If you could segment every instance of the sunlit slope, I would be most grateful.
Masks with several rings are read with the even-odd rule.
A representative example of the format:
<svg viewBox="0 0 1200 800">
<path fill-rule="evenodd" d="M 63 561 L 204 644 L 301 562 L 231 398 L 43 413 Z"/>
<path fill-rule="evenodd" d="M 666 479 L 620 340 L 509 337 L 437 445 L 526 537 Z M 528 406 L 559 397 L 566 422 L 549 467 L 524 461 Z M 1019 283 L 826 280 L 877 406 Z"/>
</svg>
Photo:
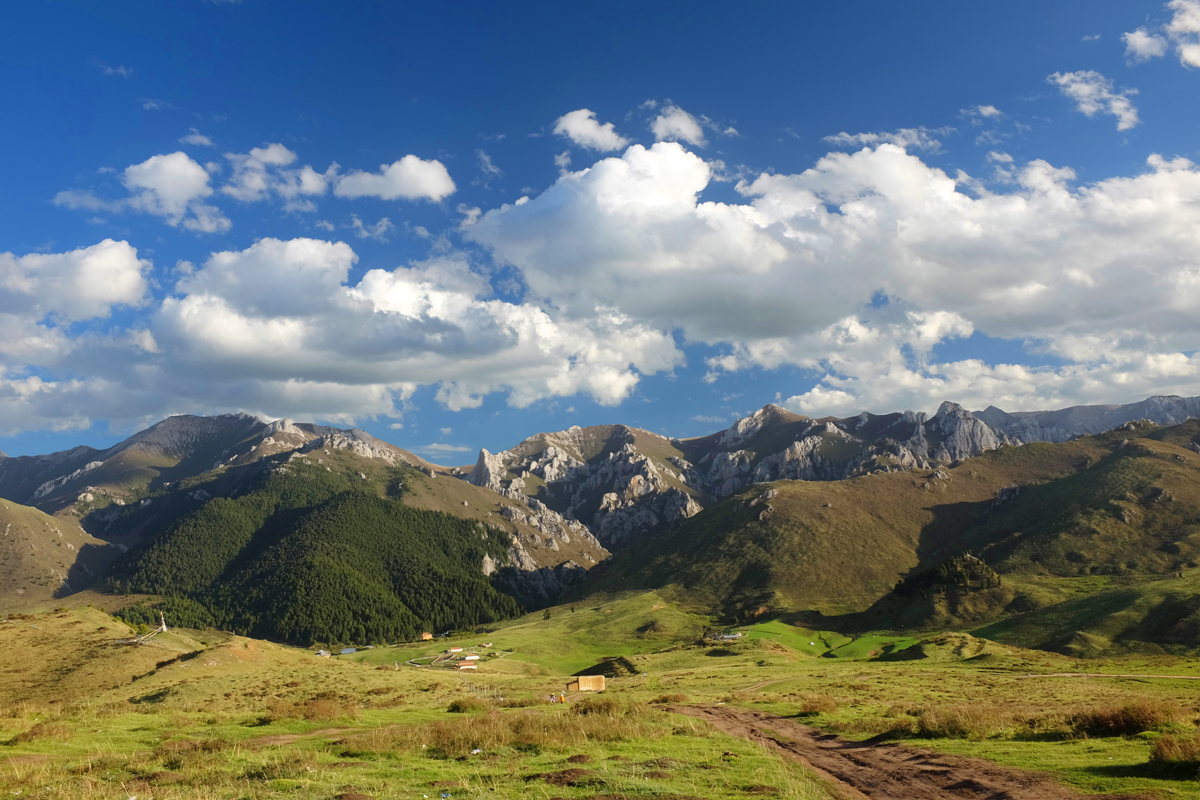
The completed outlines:
<svg viewBox="0 0 1200 800">
<path fill-rule="evenodd" d="M 0 501 L 0 611 L 28 608 L 53 598 L 64 597 L 88 587 L 103 575 L 109 564 L 119 552 L 117 548 L 87 534 L 74 520 L 52 517 L 38 510 L 8 501 Z"/>
<path fill-rule="evenodd" d="M 750 488 L 629 553 L 617 556 L 597 584 L 606 589 L 666 589 L 687 603 L 733 615 L 811 609 L 832 613 L 863 610 L 885 595 L 906 575 L 938 564 L 955 553 L 974 552 L 1012 583 L 1026 576 L 1137 575 L 1158 577 L 1194 567 L 1199 556 L 1200 455 L 1171 441 L 1189 432 L 1133 425 L 1125 430 L 1065 443 L 1005 447 L 943 470 L 875 475 L 834 483 L 784 481 Z M 983 616 L 1017 612 L 1004 606 L 983 610 Z"/>
</svg>

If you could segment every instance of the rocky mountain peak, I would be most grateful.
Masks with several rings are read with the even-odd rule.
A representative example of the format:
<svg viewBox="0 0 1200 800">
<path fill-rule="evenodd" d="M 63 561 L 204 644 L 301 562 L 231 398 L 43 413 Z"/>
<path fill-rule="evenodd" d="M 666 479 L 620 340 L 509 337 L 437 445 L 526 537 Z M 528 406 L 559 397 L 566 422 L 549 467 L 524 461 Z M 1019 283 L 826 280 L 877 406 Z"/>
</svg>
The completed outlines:
<svg viewBox="0 0 1200 800">
<path fill-rule="evenodd" d="M 172 416 L 129 438 L 104 453 L 102 460 L 106 460 L 121 452 L 135 450 L 182 459 L 190 456 L 198 445 L 214 438 L 227 436 L 242 437 L 263 433 L 267 426 L 254 416 L 242 413 L 213 416 L 201 416 L 185 415 Z"/>
<path fill-rule="evenodd" d="M 962 418 L 974 418 L 972 414 L 964 409 L 961 405 L 950 401 L 943 401 L 934 416 L 935 419 L 952 416 Z"/>
<path fill-rule="evenodd" d="M 722 434 L 717 444 L 722 447 L 737 447 L 765 428 L 786 421 L 789 412 L 776 404 L 768 404 L 748 416 L 738 420 Z"/>
<path fill-rule="evenodd" d="M 303 435 L 304 431 L 296 426 L 292 420 L 287 418 L 283 418 L 267 424 L 266 435 L 284 434 Z"/>
</svg>

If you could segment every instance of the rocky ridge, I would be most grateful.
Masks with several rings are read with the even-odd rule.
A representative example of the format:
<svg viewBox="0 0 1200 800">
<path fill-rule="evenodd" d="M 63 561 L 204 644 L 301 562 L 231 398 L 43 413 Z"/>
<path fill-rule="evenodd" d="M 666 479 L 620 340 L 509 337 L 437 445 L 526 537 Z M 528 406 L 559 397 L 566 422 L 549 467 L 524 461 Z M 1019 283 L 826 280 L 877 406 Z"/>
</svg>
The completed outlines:
<svg viewBox="0 0 1200 800">
<path fill-rule="evenodd" d="M 1051 411 L 1023 412 L 1006 412 L 992 405 L 980 412 L 975 412 L 975 416 L 992 427 L 1022 441 L 1064 442 L 1082 435 L 1092 435 L 1112 430 L 1129 421 L 1146 419 L 1163 426 L 1180 424 L 1193 417 L 1200 417 L 1200 397 L 1152 396 L 1142 401 L 1123 405 L 1106 405 L 1078 406 Z"/>
<path fill-rule="evenodd" d="M 669 440 L 650 432 L 619 425 L 538 434 L 510 450 L 494 454 L 484 449 L 466 480 L 520 502 L 557 503 L 562 519 L 582 521 L 601 544 L 613 549 L 629 545 L 638 535 L 669 527 L 700 512 L 705 504 L 734 493 L 751 484 L 781 480 L 839 480 L 864 474 L 928 468 L 961 460 L 1017 441 L 985 423 L 957 404 L 946 402 L 931 419 L 913 411 L 879 417 L 865 413 L 849 419 L 813 420 L 771 404 L 737 421 L 729 428 L 711 436 L 688 440 Z"/>
</svg>

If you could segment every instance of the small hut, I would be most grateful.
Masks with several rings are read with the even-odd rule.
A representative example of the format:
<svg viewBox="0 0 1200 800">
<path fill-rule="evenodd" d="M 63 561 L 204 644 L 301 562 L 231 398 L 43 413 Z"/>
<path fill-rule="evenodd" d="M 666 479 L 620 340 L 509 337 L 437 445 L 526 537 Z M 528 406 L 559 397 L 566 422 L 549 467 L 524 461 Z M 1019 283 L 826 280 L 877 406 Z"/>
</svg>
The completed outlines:
<svg viewBox="0 0 1200 800">
<path fill-rule="evenodd" d="M 596 691 L 604 691 L 605 687 L 605 676 L 601 675 L 596 675 L 592 676 L 576 676 L 566 687 L 567 691 L 573 692 Z"/>
<path fill-rule="evenodd" d="M 421 632 L 421 641 L 427 641 L 432 640 L 434 637 L 431 632 Z"/>
</svg>

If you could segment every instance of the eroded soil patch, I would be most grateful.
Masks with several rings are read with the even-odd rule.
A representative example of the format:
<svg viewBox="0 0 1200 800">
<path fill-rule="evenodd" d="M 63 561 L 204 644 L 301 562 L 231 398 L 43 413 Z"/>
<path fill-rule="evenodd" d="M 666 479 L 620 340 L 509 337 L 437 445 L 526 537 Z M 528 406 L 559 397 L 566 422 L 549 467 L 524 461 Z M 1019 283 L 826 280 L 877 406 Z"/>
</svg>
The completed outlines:
<svg viewBox="0 0 1200 800">
<path fill-rule="evenodd" d="M 671 706 L 670 711 L 704 719 L 720 731 L 753 741 L 802 763 L 833 784 L 848 798 L 878 800 L 941 800 L 945 799 L 1066 800 L 1153 800 L 1144 795 L 1081 795 L 1057 783 L 1048 775 L 1004 767 L 985 760 L 949 754 L 898 744 L 846 740 L 772 714 L 727 706 Z"/>
</svg>

